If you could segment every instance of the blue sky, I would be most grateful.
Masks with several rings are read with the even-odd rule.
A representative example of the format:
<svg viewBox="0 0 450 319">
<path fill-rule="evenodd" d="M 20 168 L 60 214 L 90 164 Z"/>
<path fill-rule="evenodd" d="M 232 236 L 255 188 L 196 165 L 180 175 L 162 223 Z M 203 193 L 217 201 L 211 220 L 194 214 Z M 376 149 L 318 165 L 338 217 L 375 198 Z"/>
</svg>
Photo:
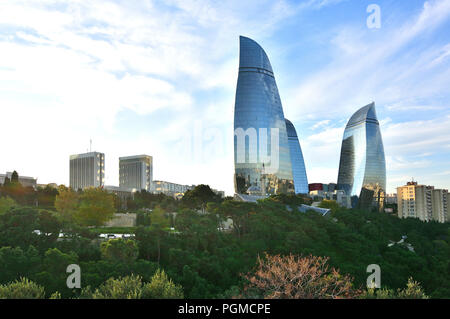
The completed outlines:
<svg viewBox="0 0 450 319">
<path fill-rule="evenodd" d="M 336 182 L 341 140 L 347 119 L 359 108 L 375 100 L 385 146 L 389 192 L 413 178 L 422 183 L 450 189 L 450 31 L 450 0 L 428 0 L 389 1 L 371 0 L 239 1 L 103 1 L 10 0 L 0 2 L 0 104 L 2 119 L 0 126 L 2 148 L 0 171 L 18 170 L 20 174 L 38 177 L 38 182 L 68 183 L 70 154 L 85 152 L 89 147 L 89 139 L 93 139 L 93 149 L 106 153 L 106 180 L 109 185 L 118 185 L 118 157 L 142 153 L 154 156 L 154 178 L 188 184 L 205 183 L 233 194 L 233 107 L 238 68 L 239 34 L 251 37 L 263 47 L 271 60 L 286 116 L 294 123 L 299 135 L 310 182 Z M 365 8 L 375 3 L 381 8 L 381 29 L 368 29 L 366 22 L 369 15 Z"/>
</svg>

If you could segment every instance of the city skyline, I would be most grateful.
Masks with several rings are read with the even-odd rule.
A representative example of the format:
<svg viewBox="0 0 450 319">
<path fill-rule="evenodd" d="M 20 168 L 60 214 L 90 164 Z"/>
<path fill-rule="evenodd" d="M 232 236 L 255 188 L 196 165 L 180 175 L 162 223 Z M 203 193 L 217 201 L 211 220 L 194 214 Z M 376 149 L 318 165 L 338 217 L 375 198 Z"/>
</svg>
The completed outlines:
<svg viewBox="0 0 450 319">
<path fill-rule="evenodd" d="M 67 156 L 87 150 L 92 137 L 94 149 L 106 154 L 105 184 L 118 184 L 118 157 L 130 154 L 148 154 L 154 157 L 155 180 L 169 180 L 182 184 L 208 184 L 231 195 L 233 191 L 233 110 L 238 60 L 238 38 L 241 34 L 257 40 L 270 54 L 271 62 L 276 72 L 284 110 L 298 131 L 310 183 L 336 183 L 341 142 L 347 119 L 362 105 L 375 100 L 386 153 L 388 194 L 412 178 L 440 188 L 450 188 L 450 91 L 450 35 L 444 32 L 450 27 L 450 5 L 448 1 L 409 0 L 407 4 L 390 1 L 377 1 L 382 13 L 381 29 L 369 29 L 366 24 L 368 2 L 324 0 L 296 2 L 287 1 L 250 3 L 230 2 L 225 6 L 215 3 L 174 2 L 166 6 L 104 1 L 58 5 L 51 1 L 25 4 L 13 1 L 0 4 L 0 69 L 2 117 L 8 119 L 0 126 L 4 151 L 0 160 L 2 171 L 18 171 L 20 175 L 37 177 L 41 183 L 69 184 Z"/>
</svg>

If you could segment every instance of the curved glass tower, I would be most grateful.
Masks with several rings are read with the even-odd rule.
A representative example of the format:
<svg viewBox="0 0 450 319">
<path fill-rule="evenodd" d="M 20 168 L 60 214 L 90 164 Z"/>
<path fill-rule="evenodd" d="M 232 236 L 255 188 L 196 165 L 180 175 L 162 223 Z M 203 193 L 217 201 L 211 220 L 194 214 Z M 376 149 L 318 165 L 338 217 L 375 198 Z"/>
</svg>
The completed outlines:
<svg viewBox="0 0 450 319">
<path fill-rule="evenodd" d="M 382 209 L 384 205 L 385 192 L 386 188 L 386 170 L 384 149 L 380 130 L 375 109 L 375 103 L 371 103 L 357 111 L 350 119 L 345 130 L 342 144 L 338 178 L 338 189 L 342 189 L 348 194 L 352 196 L 352 206 L 362 208 L 378 207 L 378 209 Z"/>
<path fill-rule="evenodd" d="M 248 193 L 250 188 L 255 193 L 263 194 L 294 193 L 294 186 L 286 125 L 281 102 L 271 65 L 265 52 L 256 42 L 246 37 L 240 36 L 240 60 L 235 102 L 234 125 L 235 132 L 234 143 L 235 178 L 235 193 Z"/>
<path fill-rule="evenodd" d="M 295 128 L 291 121 L 285 118 L 286 124 L 287 132 L 290 151 L 291 162 L 295 189 L 295 194 L 308 194 L 309 190 L 307 177 L 305 165 L 301 148 Z"/>
</svg>

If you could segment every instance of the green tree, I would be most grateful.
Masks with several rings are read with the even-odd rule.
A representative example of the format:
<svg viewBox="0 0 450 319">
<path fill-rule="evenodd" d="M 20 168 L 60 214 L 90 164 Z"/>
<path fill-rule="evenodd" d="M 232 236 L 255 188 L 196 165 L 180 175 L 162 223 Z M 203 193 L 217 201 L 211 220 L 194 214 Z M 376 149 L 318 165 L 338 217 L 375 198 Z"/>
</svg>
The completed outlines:
<svg viewBox="0 0 450 319">
<path fill-rule="evenodd" d="M 251 215 L 256 214 L 257 208 L 258 210 L 258 205 L 253 203 L 240 202 L 228 200 L 222 203 L 215 211 L 218 214 L 225 220 L 230 217 L 233 221 L 233 228 L 239 239 L 248 229 L 248 222 Z"/>
<path fill-rule="evenodd" d="M 9 177 L 5 177 L 5 179 L 3 185 L 5 188 L 9 187 L 11 183 L 11 181 Z"/>
<path fill-rule="evenodd" d="M 220 196 L 213 192 L 211 188 L 207 185 L 202 184 L 195 187 L 195 188 L 186 192 L 181 201 L 191 208 L 201 208 L 202 212 L 205 212 L 207 202 L 216 202 L 220 201 Z"/>
<path fill-rule="evenodd" d="M 0 248 L 0 283 L 5 283 L 10 282 L 19 278 L 20 277 L 29 277 L 37 268 L 41 266 L 42 262 L 38 251 L 32 246 L 30 246 L 25 250 L 19 247 L 10 247 L 6 246 Z"/>
<path fill-rule="evenodd" d="M 24 187 L 20 184 L 19 179 L 18 172 L 14 171 L 11 177 L 11 182 L 7 177 L 2 188 L 2 193 L 12 198 L 18 203 L 22 205 L 36 205 L 36 192 L 33 187 L 29 186 L 30 187 Z"/>
<path fill-rule="evenodd" d="M 119 279 L 110 278 L 92 293 L 90 287 L 83 289 L 81 296 L 82 298 L 105 299 L 179 299 L 183 298 L 183 294 L 181 286 L 174 284 L 167 276 L 164 272 L 158 269 L 151 279 L 149 283 L 143 283 L 141 275 L 133 275 L 117 278 Z"/>
<path fill-rule="evenodd" d="M 14 170 L 11 176 L 11 183 L 19 183 L 19 176 L 17 172 L 17 171 Z"/>
<path fill-rule="evenodd" d="M 46 293 L 50 295 L 58 290 L 64 297 L 68 297 L 72 296 L 73 292 L 72 290 L 67 288 L 66 281 L 68 274 L 66 273 L 67 267 L 71 264 L 78 264 L 78 256 L 73 252 L 65 253 L 56 248 L 50 248 L 45 252 L 42 264 L 41 271 L 34 275 L 34 280 L 46 288 Z"/>
<path fill-rule="evenodd" d="M 50 212 L 44 210 L 39 212 L 38 218 L 39 230 L 40 230 L 42 235 L 46 237 L 51 241 L 55 241 L 58 238 L 60 231 L 61 226 L 57 218 Z"/>
<path fill-rule="evenodd" d="M 140 299 L 142 294 L 142 278 L 137 275 L 128 276 L 122 277 L 118 279 L 111 278 L 109 279 L 97 289 L 95 291 L 91 296 L 92 299 Z M 88 288 L 83 294 L 87 295 L 89 297 Z"/>
<path fill-rule="evenodd" d="M 59 194 L 55 197 L 55 207 L 58 213 L 58 216 L 61 221 L 65 223 L 70 223 L 74 221 L 74 217 L 77 211 L 79 204 L 79 194 L 70 189 L 69 189 L 64 186 L 60 186 L 59 191 L 58 189 Z"/>
<path fill-rule="evenodd" d="M 101 243 L 100 249 L 101 249 L 102 258 L 109 261 L 116 262 L 128 263 L 128 264 L 132 263 L 137 259 L 139 251 L 135 241 L 133 240 L 113 239 L 109 240 Z"/>
<path fill-rule="evenodd" d="M 164 210 L 157 206 L 151 213 L 151 223 L 150 230 L 156 239 L 157 247 L 157 261 L 159 265 L 161 256 L 161 238 L 165 235 L 166 229 L 170 225 L 170 221 L 167 215 Z"/>
<path fill-rule="evenodd" d="M 55 188 L 48 185 L 47 184 L 44 188 L 40 187 L 37 188 L 37 197 L 38 205 L 41 207 L 50 208 L 54 208 L 56 197 L 58 194 L 58 190 Z"/>
<path fill-rule="evenodd" d="M 25 278 L 20 278 L 20 279 L 8 284 L 4 285 L 0 285 L 0 299 L 41 299 L 45 298 L 45 293 L 44 288 L 29 280 Z"/>
<path fill-rule="evenodd" d="M 38 219 L 38 213 L 36 209 L 25 207 L 17 207 L 10 210 L 3 214 L 0 214 L 0 246 L 19 246 L 23 248 L 27 247 L 30 245 L 37 245 L 40 240 L 39 236 L 34 231 L 39 228 Z"/>
<path fill-rule="evenodd" d="M 422 288 L 418 282 L 414 281 L 412 277 L 411 276 L 408 280 L 406 287 L 402 290 L 398 290 L 398 298 L 401 299 L 428 299 L 428 297 L 424 292 Z"/>
<path fill-rule="evenodd" d="M 148 211 L 141 209 L 136 212 L 136 225 L 139 226 L 150 226 L 151 222 L 150 214 Z"/>
<path fill-rule="evenodd" d="M 330 209 L 333 213 L 339 210 L 340 208 L 339 204 L 336 201 L 332 200 L 322 200 L 320 204 L 319 205 L 320 208 L 323 208 Z"/>
<path fill-rule="evenodd" d="M 144 285 L 143 289 L 142 298 L 151 299 L 181 299 L 184 297 L 182 287 L 172 282 L 163 270 L 158 269 L 152 278 L 150 282 Z"/>
<path fill-rule="evenodd" d="M 11 197 L 7 196 L 5 197 L 0 197 L 0 214 L 3 214 L 8 211 L 12 208 L 17 206 L 17 204 Z"/>
<path fill-rule="evenodd" d="M 114 200 L 113 196 L 104 190 L 97 188 L 86 188 L 80 196 L 80 203 L 78 208 L 74 216 L 77 223 L 83 226 L 101 226 L 107 221 L 113 218 L 114 214 L 116 210 L 114 206 Z"/>
<path fill-rule="evenodd" d="M 406 288 L 398 289 L 396 293 L 395 290 L 386 288 L 380 289 L 375 289 L 371 288 L 366 291 L 361 297 L 363 299 L 427 299 L 429 298 L 424 292 L 420 284 L 414 280 L 410 277 L 406 285 Z"/>
</svg>

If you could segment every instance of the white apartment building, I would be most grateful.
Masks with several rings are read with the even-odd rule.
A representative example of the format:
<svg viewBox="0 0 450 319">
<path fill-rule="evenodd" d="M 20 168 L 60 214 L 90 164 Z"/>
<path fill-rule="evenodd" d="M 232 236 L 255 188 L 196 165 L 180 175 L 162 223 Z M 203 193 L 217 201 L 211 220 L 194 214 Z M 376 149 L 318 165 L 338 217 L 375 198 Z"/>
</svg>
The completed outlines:
<svg viewBox="0 0 450 319">
<path fill-rule="evenodd" d="M 125 188 L 150 191 L 153 177 L 153 160 L 151 156 L 145 155 L 135 155 L 137 156 L 119 157 L 119 185 L 121 188 Z"/>
<path fill-rule="evenodd" d="M 70 157 L 70 180 L 69 184 L 71 188 L 75 190 L 88 188 L 89 187 L 103 187 L 105 182 L 105 157 L 104 153 L 94 152 L 90 152 L 88 153 L 72 155 Z"/>
</svg>

